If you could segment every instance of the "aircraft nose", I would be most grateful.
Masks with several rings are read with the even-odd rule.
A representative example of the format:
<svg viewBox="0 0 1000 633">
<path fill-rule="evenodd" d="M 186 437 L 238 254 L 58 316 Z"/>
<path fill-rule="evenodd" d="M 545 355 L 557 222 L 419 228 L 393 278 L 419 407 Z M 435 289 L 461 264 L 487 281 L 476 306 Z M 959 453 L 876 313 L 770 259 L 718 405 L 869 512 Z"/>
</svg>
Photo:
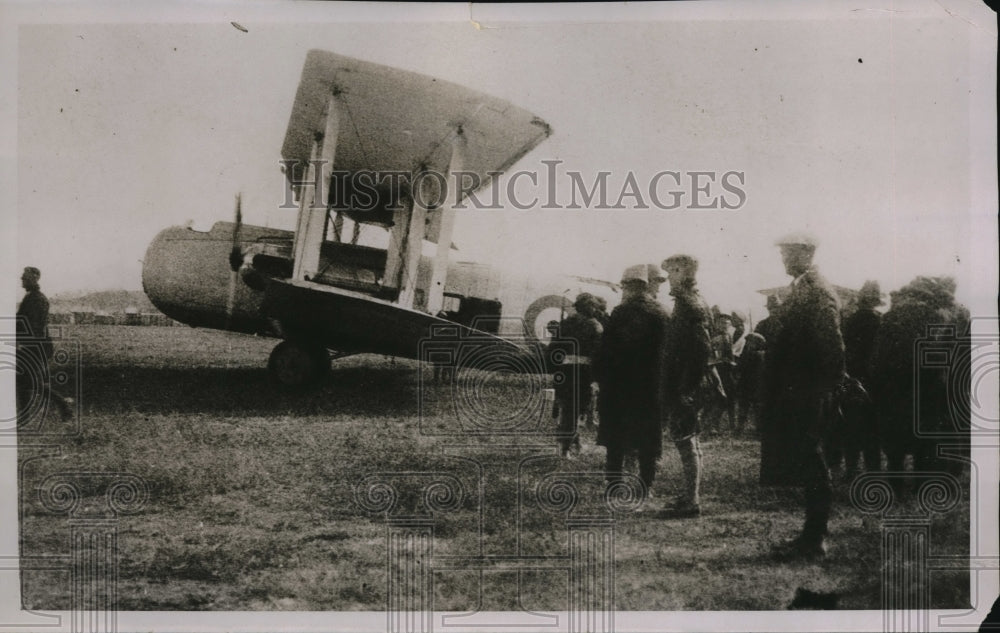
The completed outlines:
<svg viewBox="0 0 1000 633">
<path fill-rule="evenodd" d="M 155 307 L 172 318 L 177 318 L 172 314 L 171 287 L 171 276 L 176 273 L 176 266 L 179 262 L 172 251 L 170 237 L 175 234 L 179 227 L 170 227 L 157 234 L 148 246 L 143 262 L 142 273 L 142 280 L 143 290 Z"/>
<path fill-rule="evenodd" d="M 143 263 L 143 288 L 150 300 L 160 311 L 174 319 L 193 326 L 255 331 L 260 330 L 259 307 L 262 295 L 244 283 L 230 267 L 229 258 L 232 247 L 232 223 L 219 222 L 209 231 L 198 231 L 185 227 L 174 226 L 161 231 L 149 245 Z"/>
</svg>

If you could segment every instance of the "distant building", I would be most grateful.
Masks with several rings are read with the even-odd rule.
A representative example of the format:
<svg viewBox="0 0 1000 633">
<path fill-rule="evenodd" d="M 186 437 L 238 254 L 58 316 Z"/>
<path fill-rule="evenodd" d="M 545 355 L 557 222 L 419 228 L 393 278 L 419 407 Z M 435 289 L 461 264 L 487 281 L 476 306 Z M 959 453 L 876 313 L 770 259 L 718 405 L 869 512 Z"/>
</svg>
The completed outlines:
<svg viewBox="0 0 1000 633">
<path fill-rule="evenodd" d="M 142 320 L 138 309 L 133 306 L 128 306 L 124 312 L 125 317 L 124 324 L 127 325 L 143 325 Z"/>
<path fill-rule="evenodd" d="M 121 311 L 115 311 L 101 310 L 96 312 L 79 306 L 71 312 L 67 311 L 50 314 L 50 323 L 62 325 L 115 325 L 171 327 L 182 324 L 157 311 L 143 312 L 134 306 L 130 306 Z"/>
</svg>

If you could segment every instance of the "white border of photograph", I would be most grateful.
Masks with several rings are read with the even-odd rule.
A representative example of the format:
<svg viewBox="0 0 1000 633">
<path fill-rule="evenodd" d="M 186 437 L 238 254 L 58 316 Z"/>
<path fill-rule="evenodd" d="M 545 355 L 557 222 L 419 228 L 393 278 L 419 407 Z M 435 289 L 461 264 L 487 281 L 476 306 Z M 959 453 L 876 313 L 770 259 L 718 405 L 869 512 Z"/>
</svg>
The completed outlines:
<svg viewBox="0 0 1000 633">
<path fill-rule="evenodd" d="M 925 15 L 946 15 L 969 24 L 969 66 L 977 95 L 970 97 L 968 116 L 974 128 L 969 149 L 972 169 L 971 220 L 974 228 L 971 245 L 974 301 L 968 306 L 973 316 L 996 316 L 997 277 L 996 80 L 996 16 L 978 2 L 961 0 L 914 2 L 829 2 L 810 4 L 795 2 L 614 3 L 573 5 L 371 4 L 237 2 L 136 4 L 0 2 L 0 240 L 0 270 L 6 280 L 0 290 L 8 314 L 13 314 L 17 299 L 17 137 L 18 27 L 25 24 L 124 23 L 237 23 L 251 27 L 256 23 L 349 22 L 468 22 L 471 29 L 509 28 L 511 22 L 553 23 L 588 23 L 660 20 L 752 20 L 757 16 L 793 20 L 822 20 L 852 12 L 877 21 L 896 11 L 904 18 Z M 116 623 L 119 631 L 386 631 L 384 612 L 120 612 Z M 821 612 L 616 612 L 616 631 L 719 631 L 882 630 L 883 614 L 879 611 L 825 611 Z M 0 630 L 70 630 L 68 612 L 31 613 L 19 610 L 18 539 L 16 449 L 0 445 L 0 506 L 7 510 L 0 519 Z M 977 436 L 975 453 L 981 486 L 974 492 L 979 524 L 971 526 L 972 552 L 997 560 L 997 442 Z M 993 568 L 971 574 L 975 611 L 948 610 L 929 613 L 932 630 L 974 630 L 990 608 L 1000 586 L 998 571 Z M 509 631 L 517 616 L 500 613 L 495 631 Z M 13 380 L 0 383 L 0 401 L 13 402 Z"/>
</svg>

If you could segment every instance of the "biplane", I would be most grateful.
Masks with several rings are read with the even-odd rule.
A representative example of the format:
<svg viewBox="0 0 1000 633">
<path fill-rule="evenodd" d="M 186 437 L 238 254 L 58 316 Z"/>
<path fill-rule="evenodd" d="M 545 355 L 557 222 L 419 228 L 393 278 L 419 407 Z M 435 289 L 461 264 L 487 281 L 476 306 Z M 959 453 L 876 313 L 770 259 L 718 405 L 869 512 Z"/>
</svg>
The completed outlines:
<svg viewBox="0 0 1000 633">
<path fill-rule="evenodd" d="M 567 312 L 576 293 L 587 291 L 614 300 L 615 284 L 585 278 L 512 275 L 496 267 L 452 260 L 456 206 L 475 189 L 454 185 L 460 172 L 483 188 L 551 134 L 550 126 L 530 112 L 497 98 L 435 78 L 312 49 L 307 55 L 281 153 L 285 175 L 299 205 L 295 231 L 244 225 L 238 195 L 235 222 L 218 222 L 207 232 L 176 226 L 161 231 L 149 246 L 143 264 L 143 288 L 154 305 L 171 318 L 190 325 L 280 338 L 267 364 L 275 378 L 286 386 L 313 382 L 329 370 L 333 357 L 366 352 L 421 360 L 421 342 L 437 335 L 472 341 L 536 358 L 551 332 L 550 324 Z M 363 196 L 345 194 L 358 174 L 403 174 L 405 178 L 370 179 Z M 374 246 L 357 242 L 361 227 L 381 232 L 384 243 Z M 418 182 L 438 186 L 437 195 L 419 195 Z M 433 172 L 442 178 L 419 178 Z"/>
</svg>

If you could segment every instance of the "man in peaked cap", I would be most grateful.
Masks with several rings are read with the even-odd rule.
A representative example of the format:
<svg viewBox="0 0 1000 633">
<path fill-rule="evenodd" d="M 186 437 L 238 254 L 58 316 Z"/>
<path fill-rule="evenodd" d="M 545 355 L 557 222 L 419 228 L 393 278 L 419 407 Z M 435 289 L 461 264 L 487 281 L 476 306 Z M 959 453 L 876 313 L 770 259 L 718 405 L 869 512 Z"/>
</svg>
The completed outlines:
<svg viewBox="0 0 1000 633">
<path fill-rule="evenodd" d="M 646 290 L 648 282 L 648 265 L 642 264 L 627 267 L 622 275 L 621 284 L 624 290 L 630 287 L 635 288 L 641 287 Z M 634 282 L 641 282 L 642 286 L 636 286 Z"/>
<path fill-rule="evenodd" d="M 699 441 L 701 411 L 705 404 L 707 387 L 710 383 L 707 376 L 712 355 L 710 333 L 711 311 L 699 294 L 696 283 L 697 260 L 689 255 L 679 254 L 663 260 L 662 267 L 666 272 L 674 301 L 674 310 L 670 320 L 665 344 L 661 390 L 665 418 L 670 435 L 680 455 L 684 476 L 684 488 L 667 515 L 679 518 L 700 516 L 700 483 L 702 468 L 702 454 Z"/>
<path fill-rule="evenodd" d="M 775 241 L 775 245 L 782 248 L 786 247 L 801 248 L 807 250 L 811 253 L 815 252 L 818 242 L 814 236 L 810 233 L 804 232 L 794 232 L 785 235 Z"/>
<path fill-rule="evenodd" d="M 662 306 L 649 296 L 648 265 L 642 264 L 627 268 L 622 277 L 622 302 L 612 312 L 606 325 L 599 349 L 593 362 L 593 369 L 600 387 L 599 400 L 600 422 L 596 442 L 607 449 L 606 472 L 609 485 L 614 485 L 621 481 L 625 455 L 629 452 L 638 452 L 639 472 L 645 494 L 649 497 L 655 475 L 656 461 L 662 453 L 659 392 L 661 353 L 668 317 Z"/>
<path fill-rule="evenodd" d="M 16 312 L 19 323 L 16 334 L 16 357 L 17 365 L 16 394 L 18 414 L 18 426 L 22 427 L 31 421 L 20 419 L 23 415 L 33 413 L 31 404 L 36 397 L 53 402 L 59 409 L 64 420 L 72 418 L 72 402 L 51 390 L 49 362 L 53 355 L 53 344 L 48 332 L 49 301 L 40 289 L 40 269 L 26 266 L 21 277 L 22 287 L 27 291 Z M 37 411 L 44 414 L 44 408 Z"/>
<path fill-rule="evenodd" d="M 793 278 L 787 297 L 781 306 L 782 327 L 768 346 L 766 389 L 761 428 L 761 482 L 765 485 L 800 486 L 804 487 L 805 519 L 801 535 L 775 550 L 777 554 L 788 557 L 819 558 L 826 554 L 825 540 L 832 499 L 832 489 L 823 444 L 832 410 L 834 393 L 844 376 L 844 346 L 840 330 L 838 301 L 835 293 L 812 264 L 817 242 L 809 235 L 793 234 L 778 241 L 786 273 Z"/>
</svg>

